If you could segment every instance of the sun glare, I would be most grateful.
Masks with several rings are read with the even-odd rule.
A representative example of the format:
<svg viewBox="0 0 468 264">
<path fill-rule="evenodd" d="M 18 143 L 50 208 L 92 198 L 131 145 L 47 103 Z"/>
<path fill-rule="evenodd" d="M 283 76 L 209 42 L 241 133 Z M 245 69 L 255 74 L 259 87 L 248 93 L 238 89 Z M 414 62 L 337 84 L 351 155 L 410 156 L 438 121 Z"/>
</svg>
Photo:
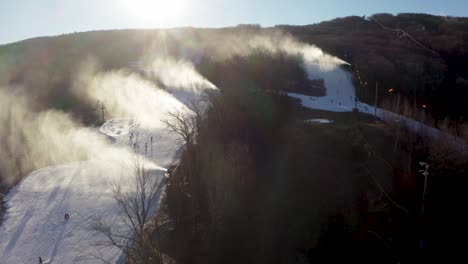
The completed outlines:
<svg viewBox="0 0 468 264">
<path fill-rule="evenodd" d="M 154 24 L 152 23 L 164 24 L 170 21 L 172 21 L 183 15 L 183 12 L 186 6 L 186 0 L 125 0 L 125 7 L 128 11 L 132 17 L 141 21 Z"/>
</svg>

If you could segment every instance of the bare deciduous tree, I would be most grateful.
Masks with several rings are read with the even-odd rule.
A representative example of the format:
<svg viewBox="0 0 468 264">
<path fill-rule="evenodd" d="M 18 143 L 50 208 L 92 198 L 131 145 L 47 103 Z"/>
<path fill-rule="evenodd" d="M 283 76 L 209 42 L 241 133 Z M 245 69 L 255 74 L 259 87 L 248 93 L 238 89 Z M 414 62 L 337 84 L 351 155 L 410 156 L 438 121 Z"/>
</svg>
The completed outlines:
<svg viewBox="0 0 468 264">
<path fill-rule="evenodd" d="M 119 249 L 129 263 L 162 263 L 162 256 L 152 238 L 152 233 L 157 230 L 157 225 L 151 221 L 156 209 L 158 199 L 160 195 L 160 191 L 163 184 L 157 174 L 146 169 L 143 162 L 139 157 L 135 157 L 134 164 L 134 174 L 128 183 L 121 182 L 114 184 L 113 197 L 117 204 L 120 211 L 121 222 L 124 228 L 114 228 L 109 224 L 100 219 L 95 219 L 93 229 L 105 237 L 105 240 L 99 242 L 96 246 L 103 248 L 108 247 L 114 247 Z M 99 258 L 104 262 L 106 260 Z"/>
<path fill-rule="evenodd" d="M 218 106 L 219 102 L 217 98 L 219 94 L 219 90 L 204 90 L 197 99 L 191 101 L 188 105 L 188 109 L 184 109 L 177 111 L 168 113 L 168 118 L 161 121 L 168 129 L 179 136 L 187 147 L 191 147 L 195 142 L 197 132 L 202 121 L 206 116 L 207 109 L 216 109 L 218 110 L 223 108 Z"/>
<path fill-rule="evenodd" d="M 195 141 L 195 137 L 197 129 L 197 122 L 200 117 L 195 112 L 191 111 L 180 111 L 176 112 L 172 112 L 168 113 L 169 117 L 168 119 L 162 120 L 162 123 L 173 132 L 180 136 L 183 141 L 183 143 L 189 146 L 193 145 Z"/>
</svg>

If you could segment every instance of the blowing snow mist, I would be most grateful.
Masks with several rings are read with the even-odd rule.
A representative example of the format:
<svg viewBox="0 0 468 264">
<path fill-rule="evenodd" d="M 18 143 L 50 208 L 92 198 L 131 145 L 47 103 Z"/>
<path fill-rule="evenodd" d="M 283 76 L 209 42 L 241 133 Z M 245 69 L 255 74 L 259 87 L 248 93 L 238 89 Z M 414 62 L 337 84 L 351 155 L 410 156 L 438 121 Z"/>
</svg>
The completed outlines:
<svg viewBox="0 0 468 264">
<path fill-rule="evenodd" d="M 4 106 L 6 111 L 0 111 L 0 135 L 1 139 L 0 166 L 0 173 L 7 183 L 11 183 L 30 172 L 47 166 L 61 164 L 75 161 L 117 156 L 124 158 L 130 154 L 124 150 L 118 149 L 109 144 L 108 140 L 94 129 L 85 127 L 73 120 L 69 114 L 56 110 L 37 111 L 32 107 L 32 103 L 25 96 L 12 94 L 0 89 L 0 105 Z"/>
</svg>

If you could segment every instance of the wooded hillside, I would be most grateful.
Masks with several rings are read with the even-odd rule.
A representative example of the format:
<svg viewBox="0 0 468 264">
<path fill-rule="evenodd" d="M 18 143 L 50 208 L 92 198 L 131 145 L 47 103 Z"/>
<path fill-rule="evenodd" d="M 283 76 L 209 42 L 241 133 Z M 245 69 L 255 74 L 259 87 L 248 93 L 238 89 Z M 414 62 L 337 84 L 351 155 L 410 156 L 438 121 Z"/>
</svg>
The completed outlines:
<svg viewBox="0 0 468 264">
<path fill-rule="evenodd" d="M 393 95 L 384 93 L 392 88 L 411 100 L 415 99 L 418 107 L 425 103 L 428 109 L 436 119 L 442 119 L 448 115 L 455 119 L 468 116 L 468 46 L 468 18 L 445 17 L 422 14 L 378 14 L 368 17 L 361 17 L 355 16 L 335 19 L 317 24 L 304 26 L 277 26 L 303 41 L 316 44 L 324 50 L 341 58 L 352 64 L 356 77 L 358 71 L 361 78 L 361 83 L 356 79 L 359 98 L 373 104 L 375 82 L 380 84 L 382 100 Z M 401 33 L 400 29 L 409 35 Z"/>
</svg>

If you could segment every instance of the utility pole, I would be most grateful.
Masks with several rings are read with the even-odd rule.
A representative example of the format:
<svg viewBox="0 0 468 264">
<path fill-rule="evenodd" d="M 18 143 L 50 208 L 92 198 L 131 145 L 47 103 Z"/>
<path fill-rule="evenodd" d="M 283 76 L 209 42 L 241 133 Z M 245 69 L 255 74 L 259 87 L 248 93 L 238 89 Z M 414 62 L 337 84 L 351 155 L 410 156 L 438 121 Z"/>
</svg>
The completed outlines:
<svg viewBox="0 0 468 264">
<path fill-rule="evenodd" d="M 104 103 L 101 101 L 101 109 L 102 119 L 102 123 L 106 122 L 105 121 L 104 111 L 105 109 Z"/>
<path fill-rule="evenodd" d="M 96 111 L 97 116 L 98 114 L 98 112 L 97 112 L 99 109 L 100 100 L 97 100 L 97 102 L 96 107 L 91 110 Z"/>
<path fill-rule="evenodd" d="M 420 165 L 424 168 L 421 170 L 419 170 L 420 172 L 424 177 L 424 184 L 422 197 L 421 216 L 422 217 L 424 217 L 425 209 L 426 196 L 427 188 L 427 179 L 429 175 L 428 170 L 430 166 L 429 164 L 424 162 L 420 162 Z"/>
<path fill-rule="evenodd" d="M 95 108 L 91 110 L 98 111 L 100 108 L 101 112 L 101 120 L 103 124 L 105 120 L 104 115 L 104 113 L 105 107 L 103 102 L 99 100 L 98 99 L 97 104 L 96 108 Z M 101 104 L 101 106 L 98 105 Z"/>
<path fill-rule="evenodd" d="M 377 119 L 377 112 L 378 96 L 378 83 L 376 83 L 375 96 L 374 111 L 374 116 L 376 122 Z"/>
</svg>

